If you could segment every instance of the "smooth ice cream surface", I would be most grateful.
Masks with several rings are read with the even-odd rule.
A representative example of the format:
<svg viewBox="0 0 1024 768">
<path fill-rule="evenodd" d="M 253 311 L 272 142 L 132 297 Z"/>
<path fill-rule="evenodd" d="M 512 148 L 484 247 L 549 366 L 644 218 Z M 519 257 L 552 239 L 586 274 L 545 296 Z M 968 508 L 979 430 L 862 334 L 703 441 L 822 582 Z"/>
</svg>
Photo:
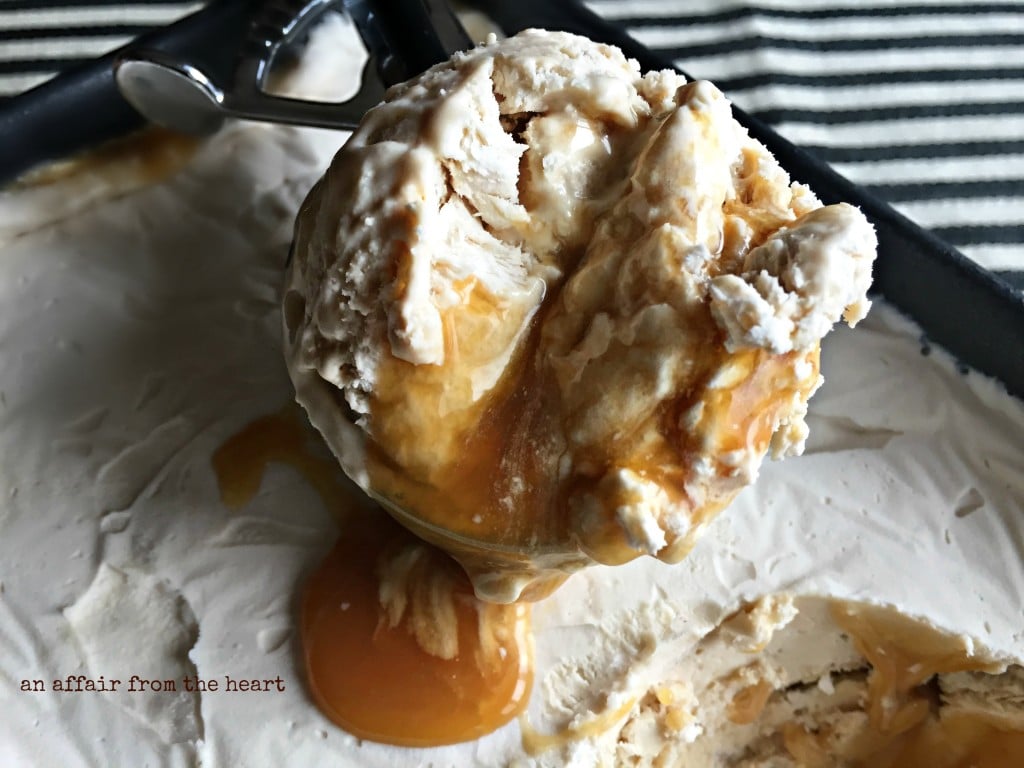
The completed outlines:
<svg viewBox="0 0 1024 768">
<path fill-rule="evenodd" d="M 343 147 L 300 211 L 284 301 L 286 352 L 299 399 L 355 481 L 408 512 L 418 533 L 453 546 L 431 533 L 448 531 L 470 544 L 453 552 L 470 571 L 478 594 L 501 601 L 543 594 L 561 574 L 591 562 L 622 563 L 644 553 L 674 563 L 687 553 L 706 522 L 756 476 L 763 457 L 801 452 L 807 399 L 819 385 L 818 342 L 842 316 L 852 324 L 863 317 L 875 248 L 874 231 L 857 209 L 844 205 L 824 207 L 733 120 L 728 102 L 710 82 L 687 82 L 674 71 L 642 73 L 616 49 L 568 34 L 531 30 L 504 41 L 491 41 L 391 90 Z M 519 554 L 505 561 L 474 551 L 473 542 Z"/>
</svg>

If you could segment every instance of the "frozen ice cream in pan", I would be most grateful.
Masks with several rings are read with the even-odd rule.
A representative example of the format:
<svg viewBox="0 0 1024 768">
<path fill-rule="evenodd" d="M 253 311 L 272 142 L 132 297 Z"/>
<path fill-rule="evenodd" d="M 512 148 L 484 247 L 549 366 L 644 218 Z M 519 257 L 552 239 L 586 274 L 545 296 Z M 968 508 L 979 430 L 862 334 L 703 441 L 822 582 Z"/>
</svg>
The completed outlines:
<svg viewBox="0 0 1024 768">
<path fill-rule="evenodd" d="M 272 258 L 299 200 L 335 147 L 323 134 L 234 125 L 223 130 L 176 176 L 130 198 L 108 202 L 6 247 L 12 280 L 3 337 L 16 352 L 31 341 L 15 313 L 44 295 L 59 299 L 45 326 L 66 337 L 93 295 L 153 291 L 148 272 L 182 242 L 127 213 L 147 210 L 196 227 L 192 281 L 161 287 L 174 325 L 139 316 L 181 350 L 203 312 L 217 331 L 187 361 L 221 349 L 261 383 L 259 396 L 238 398 L 224 380 L 133 387 L 129 360 L 97 369 L 51 419 L 68 423 L 61 447 L 85 430 L 96 435 L 97 456 L 36 448 L 22 436 L 47 401 L 28 385 L 40 369 L 32 357 L 8 381 L 4 463 L 26 478 L 49 466 L 65 484 L 19 485 L 6 524 L 24 540 L 69 504 L 69 482 L 103 456 L 96 514 L 84 512 L 80 528 L 96 527 L 91 571 L 68 559 L 62 630 L 40 619 L 23 677 L 78 664 L 91 675 L 126 669 L 115 648 L 150 646 L 141 666 L 292 681 L 287 693 L 259 698 L 212 694 L 163 710 L 144 696 L 86 700 L 21 698 L 15 726 L 96 721 L 118 756 L 255 765 L 279 756 L 348 765 L 959 765 L 1011 765 L 1020 748 L 1019 657 L 1021 406 L 975 373 L 963 378 L 941 351 L 922 357 L 916 331 L 881 301 L 859 327 L 818 342 L 836 320 L 861 318 L 874 244 L 872 229 L 853 207 L 822 206 L 732 120 L 726 100 L 712 86 L 665 73 L 643 75 L 612 49 L 558 33 L 533 32 L 477 48 L 393 91 L 369 114 L 301 208 L 282 307 L 289 367 L 301 400 L 352 478 L 411 514 L 407 522 L 463 557 L 482 597 L 539 597 L 570 571 L 575 575 L 533 608 L 531 641 L 524 606 L 482 603 L 445 560 L 409 536 L 377 551 L 368 513 L 352 495 L 339 546 L 354 561 L 365 544 L 380 642 L 408 640 L 407 655 L 478 669 L 486 691 L 491 660 L 517 659 L 515 705 L 485 716 L 508 724 L 450 747 L 411 738 L 426 714 L 397 708 L 378 741 L 350 739 L 316 713 L 295 662 L 272 640 L 293 625 L 290 610 L 257 605 L 273 579 L 296 583 L 335 528 L 291 472 L 270 472 L 236 513 L 221 510 L 200 467 L 213 451 L 221 480 L 259 443 L 261 419 L 289 390 L 265 352 L 277 333 L 272 310 L 253 302 L 281 278 Z M 298 85 L 328 80 L 342 25 L 331 22 L 316 35 Z M 121 490 L 162 444 L 181 459 L 140 496 Z M 18 637 L 31 582 L 5 573 L 8 637 Z M 337 500 L 316 470 L 330 462 L 290 458 L 279 430 L 271 456 L 297 467 L 332 507 Z M 120 272 L 99 271 L 81 253 L 121 253 L 140 241 L 150 244 Z M 139 408 L 81 412 L 86 402 L 116 397 Z M 201 412 L 215 427 L 174 453 Z M 143 446 L 116 463 L 107 455 L 126 434 Z M 254 261 L 258 271 L 227 293 L 226 275 Z M 173 515 L 186 497 L 208 510 L 208 518 Z M 197 194 L 219 204 L 220 222 L 192 207 Z M 242 217 L 223 202 L 241 190 L 253 198 Z M 189 305 L 190 285 L 227 298 Z M 113 332 L 128 320 L 114 313 L 94 330 Z M 283 526 L 262 539 L 247 520 Z M 760 465 L 765 453 L 798 453 L 805 455 Z M 146 617 L 116 629 L 102 617 Z M 230 652 L 258 636 L 261 653 Z M 73 736 L 65 754 L 91 754 Z M 430 499 L 450 501 L 439 519 Z M 358 606 L 339 600 L 337 618 Z M 121 736 L 146 732 L 134 748 Z M 169 364 L 147 355 L 155 373 Z"/>
<path fill-rule="evenodd" d="M 819 386 L 818 344 L 835 321 L 863 318 L 876 238 L 860 212 L 844 204 L 823 207 L 733 121 L 725 99 L 711 85 L 664 72 L 643 75 L 616 50 L 563 34 L 536 30 L 475 49 L 390 92 L 365 118 L 300 210 L 283 306 L 286 352 L 298 397 L 350 475 L 416 533 L 451 552 L 468 571 L 479 598 L 502 601 L 543 596 L 566 576 L 591 562 L 619 565 L 643 554 L 674 562 L 692 550 L 696 535 L 758 472 L 762 457 L 803 451 L 807 398 Z M 1006 666 L 968 641 L 865 603 L 813 595 L 772 594 L 755 598 L 688 652 L 725 646 L 717 662 L 683 661 L 676 680 L 635 698 L 599 685 L 604 709 L 547 738 L 523 727 L 533 751 L 602 736 L 609 721 L 623 720 L 615 760 L 834 764 L 938 759 L 948 740 L 970 750 L 1020 749 L 1018 736 L 1003 737 L 1005 713 L 974 710 L 959 686 L 1013 690 L 1013 679 L 957 678 Z M 647 622 L 676 622 L 668 596 L 647 606 L 658 617 L 632 615 L 615 632 L 639 633 L 621 652 L 643 656 L 645 641 L 662 664 L 669 646 Z M 829 649 L 816 656 L 802 646 L 808 634 Z M 550 678 L 551 690 L 575 685 Z"/>
</svg>

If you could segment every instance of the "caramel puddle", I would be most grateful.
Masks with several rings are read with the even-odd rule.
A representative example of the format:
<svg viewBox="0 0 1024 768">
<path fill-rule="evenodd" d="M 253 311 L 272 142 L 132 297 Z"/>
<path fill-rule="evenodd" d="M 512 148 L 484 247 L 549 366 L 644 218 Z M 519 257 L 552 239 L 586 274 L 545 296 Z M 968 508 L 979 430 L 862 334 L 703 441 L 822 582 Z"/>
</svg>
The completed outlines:
<svg viewBox="0 0 1024 768">
<path fill-rule="evenodd" d="M 533 678 L 528 638 L 528 605 L 483 605 L 475 598 L 467 577 L 449 557 L 416 541 L 395 523 L 383 518 L 350 526 L 307 585 L 302 606 L 302 634 L 306 664 L 315 700 L 326 715 L 354 736 L 401 746 L 434 746 L 475 739 L 504 725 L 525 707 Z M 426 602 L 428 614 L 447 613 L 436 605 L 446 599 L 428 584 L 441 579 L 441 592 L 449 590 L 454 615 L 445 615 L 442 635 L 454 630 L 457 652 L 447 660 L 427 651 L 414 626 L 417 609 L 411 605 L 396 625 L 391 627 L 381 611 L 379 570 L 382 560 L 395 555 L 404 543 L 422 550 L 413 579 L 430 595 L 410 591 L 409 602 Z M 437 626 L 438 615 L 418 617 Z"/>
<path fill-rule="evenodd" d="M 356 737 L 402 746 L 435 746 L 475 739 L 504 725 L 525 709 L 532 683 L 532 660 L 528 605 L 493 605 L 478 601 L 464 572 L 447 555 L 419 541 L 380 509 L 366 510 L 366 504 L 330 455 L 317 455 L 318 439 L 297 409 L 291 407 L 254 421 L 226 441 L 211 457 L 223 501 L 228 508 L 239 509 L 256 495 L 268 463 L 290 465 L 310 483 L 341 522 L 341 533 L 335 546 L 304 587 L 300 623 L 304 659 L 311 693 L 322 713 Z"/>
</svg>

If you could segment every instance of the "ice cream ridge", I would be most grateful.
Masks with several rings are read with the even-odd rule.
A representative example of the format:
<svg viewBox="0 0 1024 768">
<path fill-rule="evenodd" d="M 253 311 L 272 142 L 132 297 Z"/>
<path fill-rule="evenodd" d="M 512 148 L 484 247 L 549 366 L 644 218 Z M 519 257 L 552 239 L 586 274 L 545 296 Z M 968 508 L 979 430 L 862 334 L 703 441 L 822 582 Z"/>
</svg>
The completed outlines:
<svg viewBox="0 0 1024 768">
<path fill-rule="evenodd" d="M 345 144 L 300 210 L 283 302 L 287 360 L 299 399 L 349 475 L 424 539 L 440 544 L 466 568 L 479 598 L 501 603 L 542 598 L 570 573 L 590 563 L 618 564 L 646 554 L 671 563 L 683 558 L 708 520 L 756 477 L 762 459 L 801 453 L 807 400 L 819 385 L 819 341 L 841 317 L 852 325 L 864 316 L 876 243 L 872 228 L 857 208 L 842 204 L 824 207 L 735 122 L 726 99 L 710 82 L 689 82 L 673 71 L 646 73 L 612 47 L 564 33 L 530 30 L 504 41 L 490 41 L 391 89 Z"/>
</svg>

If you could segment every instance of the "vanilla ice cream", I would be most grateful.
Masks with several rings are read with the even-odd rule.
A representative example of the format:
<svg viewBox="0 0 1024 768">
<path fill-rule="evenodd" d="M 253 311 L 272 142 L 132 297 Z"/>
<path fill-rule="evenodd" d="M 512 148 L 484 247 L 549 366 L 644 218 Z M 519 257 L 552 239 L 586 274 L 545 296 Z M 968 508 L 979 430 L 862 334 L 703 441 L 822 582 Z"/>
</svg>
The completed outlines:
<svg viewBox="0 0 1024 768">
<path fill-rule="evenodd" d="M 389 92 L 344 145 L 301 209 L 284 299 L 287 359 L 299 398 L 349 474 L 361 485 L 407 513 L 418 533 L 452 551 L 472 576 L 477 594 L 497 602 L 544 595 L 566 573 L 589 562 L 622 563 L 644 553 L 674 563 L 688 552 L 706 522 L 754 477 L 765 454 L 798 454 L 804 445 L 806 400 L 819 385 L 818 342 L 842 316 L 853 325 L 865 315 L 875 235 L 860 211 L 845 205 L 822 207 L 732 117 L 728 101 L 708 82 L 689 83 L 674 71 L 642 73 L 616 49 L 564 33 L 531 30 L 463 53 Z M 503 563 L 436 534 L 441 532 L 532 556 Z"/>
<path fill-rule="evenodd" d="M 1020 596 L 1024 591 L 1024 404 L 921 339 L 921 330 L 881 300 L 855 331 L 839 327 L 822 345 L 821 368 L 827 380 L 808 407 L 809 435 L 803 457 L 767 464 L 680 564 L 670 566 L 654 558 L 584 569 L 532 610 L 534 681 L 526 713 L 493 733 L 462 744 L 432 748 L 395 747 L 356 738 L 338 728 L 314 704 L 304 674 L 296 596 L 340 532 L 333 508 L 361 502 L 330 454 L 296 418 L 292 385 L 281 363 L 280 288 L 296 211 L 342 141 L 331 132 L 232 123 L 159 177 L 124 179 L 138 157 L 113 160 L 107 186 L 76 176 L 0 195 L 0 222 L 21 223 L 0 231 L 0 621 L 0 764 L 20 768 L 127 765 L 274 768 L 284 765 L 333 765 L 364 768 L 641 765 L 684 750 L 705 750 L 708 762 L 781 754 L 777 737 L 795 712 L 801 726 L 855 719 L 867 684 L 860 652 L 839 634 L 830 601 L 893 607 L 949 637 L 957 659 L 976 660 L 985 669 L 940 675 L 937 701 L 1003 713 L 1011 728 L 1020 672 L 1008 662 L 1024 660 Z M 317 32 L 292 86 L 302 93 L 336 94 L 357 80 L 352 27 L 335 19 Z M 178 682 L 177 690 L 127 689 L 132 676 Z M 260 683 L 247 691 L 228 690 L 228 678 Z M 183 677 L 220 684 L 186 690 Z M 755 718 L 738 734 L 732 716 Z"/>
<path fill-rule="evenodd" d="M 625 719 L 618 733 L 616 763 L 634 765 L 729 766 L 785 768 L 868 765 L 878 768 L 920 766 L 943 768 L 959 765 L 993 768 L 1017 764 L 1024 754 L 1024 669 L 1010 659 L 997 657 L 968 637 L 946 632 L 887 607 L 846 601 L 781 594 L 766 596 L 742 608 L 705 637 L 680 664 L 674 680 L 664 680 L 648 692 Z"/>
</svg>

